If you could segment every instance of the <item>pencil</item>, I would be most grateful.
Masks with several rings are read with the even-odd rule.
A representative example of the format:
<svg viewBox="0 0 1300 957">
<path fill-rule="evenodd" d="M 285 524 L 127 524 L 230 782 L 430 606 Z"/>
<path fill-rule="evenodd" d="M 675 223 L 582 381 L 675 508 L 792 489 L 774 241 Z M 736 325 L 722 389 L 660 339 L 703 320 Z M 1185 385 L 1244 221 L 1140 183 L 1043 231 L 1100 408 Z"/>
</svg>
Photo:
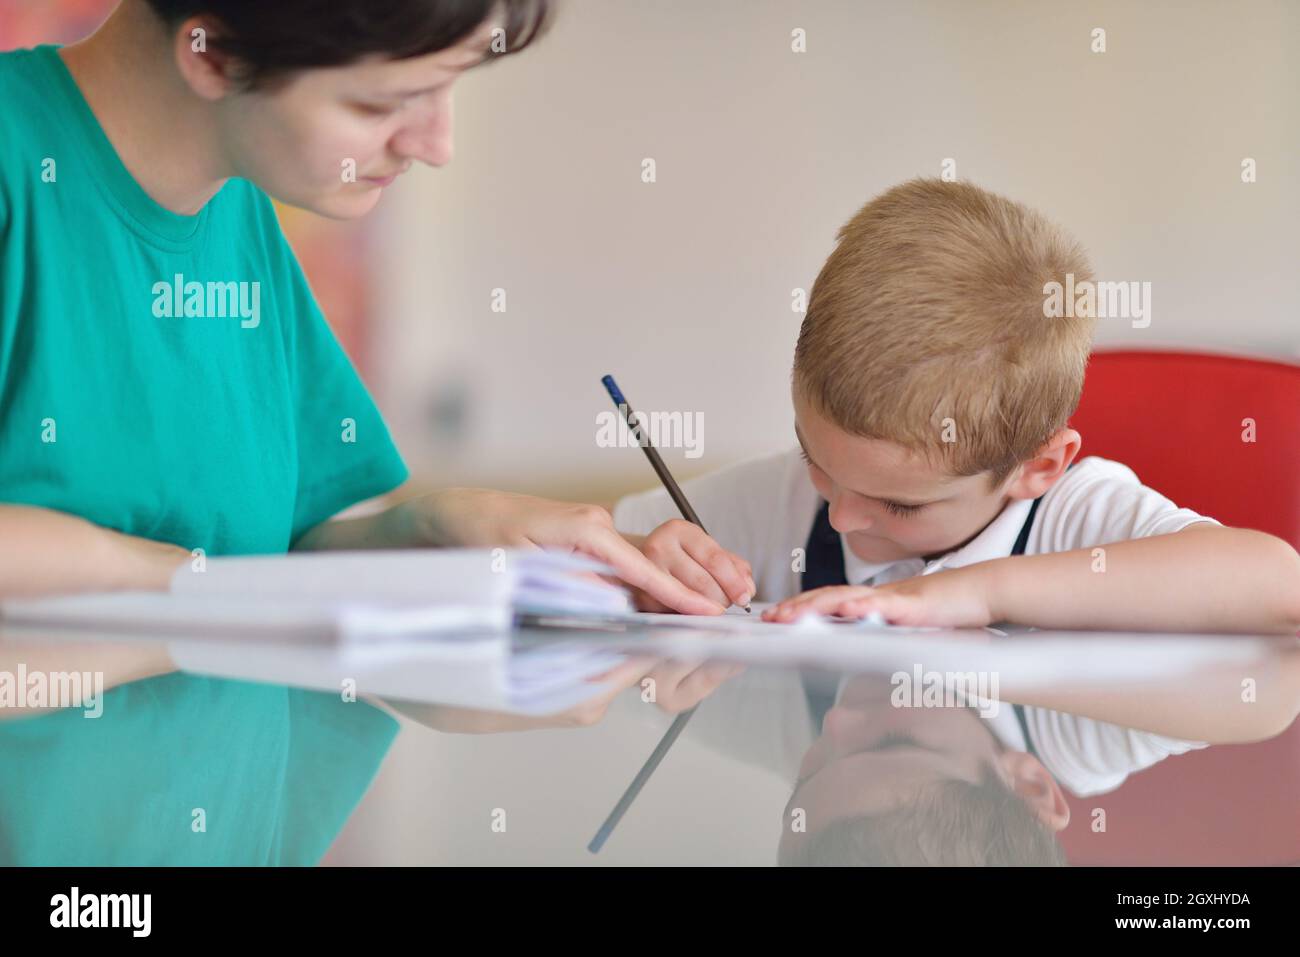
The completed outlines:
<svg viewBox="0 0 1300 957">
<path fill-rule="evenodd" d="M 698 705 L 679 714 L 588 845 L 589 853 L 598 853 L 696 710 Z M 657 475 L 685 519 L 706 531 L 702 522 L 686 498 L 647 435 L 642 434 L 634 420 L 634 413 L 611 375 L 606 375 L 601 380 Z M 747 603 L 744 607 L 747 613 L 751 613 L 751 606 Z"/>
<path fill-rule="evenodd" d="M 684 518 L 707 533 L 703 524 L 647 435 L 643 434 L 634 420 L 634 412 L 611 375 L 605 375 L 601 381 L 614 402 L 657 475 Z M 747 613 L 752 613 L 752 607 L 749 602 L 742 606 Z"/>
</svg>

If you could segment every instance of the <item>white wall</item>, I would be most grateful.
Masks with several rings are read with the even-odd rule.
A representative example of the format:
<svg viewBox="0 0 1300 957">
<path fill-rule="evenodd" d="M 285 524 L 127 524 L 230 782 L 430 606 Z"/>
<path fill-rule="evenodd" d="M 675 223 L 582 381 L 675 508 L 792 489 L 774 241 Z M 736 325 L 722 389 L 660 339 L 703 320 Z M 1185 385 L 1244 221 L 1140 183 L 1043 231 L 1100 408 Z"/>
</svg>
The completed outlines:
<svg viewBox="0 0 1300 957">
<path fill-rule="evenodd" d="M 534 49 L 471 74 L 457 87 L 457 158 L 447 169 L 415 171 L 390 190 L 379 213 L 381 338 L 376 355 L 378 393 L 413 464 L 431 479 L 554 489 L 559 483 L 649 485 L 651 477 L 635 451 L 596 447 L 595 414 L 608 408 L 598 377 L 612 371 L 637 407 L 704 413 L 704 457 L 669 459 L 685 475 L 791 442 L 786 376 L 800 317 L 790 310 L 791 289 L 810 285 L 841 223 L 872 195 L 914 174 L 936 175 L 945 156 L 956 159 L 958 175 L 1033 205 L 1071 229 L 1088 247 L 1101 278 L 1152 281 L 1154 321 L 1143 331 L 1114 320 L 1101 324 L 1100 343 L 1180 345 L 1293 357 L 1300 355 L 1300 56 L 1300 5 L 1293 2 L 908 2 L 744 2 L 740 0 L 569 0 L 550 35 Z M 468 404 L 464 441 L 440 443 L 425 411 L 438 395 L 463 391 Z M 1257 160 L 1258 183 L 1240 183 L 1240 161 Z M 1108 52 L 1091 53 L 1090 30 L 1106 28 Z M 657 160 L 657 183 L 639 180 L 643 156 Z M 807 30 L 807 53 L 790 52 L 790 31 Z M 507 313 L 489 310 L 494 287 L 507 289 Z"/>
<path fill-rule="evenodd" d="M 1300 4 L 1292 2 L 803 2 L 570 0 L 551 35 L 534 50 L 471 75 L 458 87 L 457 160 L 445 170 L 415 172 L 385 196 L 379 224 L 382 320 L 376 389 L 406 454 L 427 479 L 537 489 L 649 486 L 653 479 L 635 450 L 595 446 L 595 415 L 608 407 L 597 379 L 614 372 L 636 406 L 705 413 L 705 456 L 692 462 L 670 452 L 669 465 L 686 475 L 790 444 L 787 372 L 800 317 L 790 311 L 791 288 L 810 285 L 840 225 L 861 203 L 890 185 L 957 159 L 958 175 L 1031 204 L 1070 228 L 1088 247 L 1101 278 L 1152 281 L 1154 318 L 1146 331 L 1104 322 L 1102 344 L 1201 346 L 1293 358 L 1300 354 L 1300 56 Z M 407 731 L 331 859 L 370 862 L 585 861 L 581 846 L 657 736 L 617 718 L 600 729 L 487 739 Z M 686 743 L 658 773 L 645 806 L 684 817 L 680 829 L 626 827 L 605 861 L 771 860 L 752 836 L 780 811 L 781 789 Z M 468 389 L 466 439 L 439 445 L 423 412 L 440 390 Z M 479 815 L 494 800 L 524 808 L 516 837 L 493 845 Z M 1240 183 L 1241 158 L 1257 159 L 1258 183 Z M 1090 30 L 1106 28 L 1108 52 L 1090 53 Z M 489 311 L 492 288 L 506 287 L 508 312 Z M 791 53 L 790 30 L 807 30 L 808 53 Z M 640 182 L 640 161 L 656 159 L 658 182 Z M 723 781 L 731 818 L 713 805 Z"/>
</svg>

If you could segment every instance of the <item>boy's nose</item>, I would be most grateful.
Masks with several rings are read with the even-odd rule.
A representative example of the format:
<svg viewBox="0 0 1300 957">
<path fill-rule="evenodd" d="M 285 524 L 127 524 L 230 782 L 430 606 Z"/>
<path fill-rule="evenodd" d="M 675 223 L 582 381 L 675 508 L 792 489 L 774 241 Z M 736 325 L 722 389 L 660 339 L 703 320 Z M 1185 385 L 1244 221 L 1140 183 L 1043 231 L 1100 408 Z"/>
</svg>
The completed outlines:
<svg viewBox="0 0 1300 957">
<path fill-rule="evenodd" d="M 852 532 L 863 531 L 871 527 L 873 521 L 859 502 L 854 502 L 852 496 L 837 493 L 831 499 L 828 517 L 831 525 L 835 530 L 843 534 Z"/>
<path fill-rule="evenodd" d="M 861 726 L 862 713 L 851 708 L 840 706 L 834 706 L 826 712 L 823 719 L 822 733 L 826 736 L 838 747 Z"/>
</svg>

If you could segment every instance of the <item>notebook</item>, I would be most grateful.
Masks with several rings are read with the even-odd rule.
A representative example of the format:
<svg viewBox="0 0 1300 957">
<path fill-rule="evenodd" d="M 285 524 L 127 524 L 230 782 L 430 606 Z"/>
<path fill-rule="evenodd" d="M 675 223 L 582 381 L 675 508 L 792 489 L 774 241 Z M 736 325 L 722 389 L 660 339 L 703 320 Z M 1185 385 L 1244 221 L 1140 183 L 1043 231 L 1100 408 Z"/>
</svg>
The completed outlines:
<svg viewBox="0 0 1300 957">
<path fill-rule="evenodd" d="M 414 549 L 397 551 L 332 552 L 197 560 L 176 570 L 167 592 L 94 593 L 0 602 L 0 620 L 9 625 L 75 631 L 82 629 L 137 638 L 276 641 L 290 644 L 364 641 L 509 628 L 516 614 L 625 615 L 631 607 L 626 590 L 597 577 L 608 568 L 582 557 L 538 550 L 474 549 Z"/>
</svg>

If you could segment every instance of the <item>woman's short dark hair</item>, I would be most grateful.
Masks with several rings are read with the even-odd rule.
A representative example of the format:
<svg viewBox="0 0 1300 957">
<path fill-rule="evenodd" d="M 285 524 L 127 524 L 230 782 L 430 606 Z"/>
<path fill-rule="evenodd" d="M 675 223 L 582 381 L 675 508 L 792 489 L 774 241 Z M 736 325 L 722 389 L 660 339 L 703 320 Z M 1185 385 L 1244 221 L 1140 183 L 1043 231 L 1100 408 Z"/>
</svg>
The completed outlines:
<svg viewBox="0 0 1300 957">
<path fill-rule="evenodd" d="M 206 37 L 208 47 L 226 53 L 236 62 L 238 79 L 246 89 L 268 86 L 296 70 L 345 65 L 375 53 L 395 59 L 419 56 L 452 47 L 468 36 L 494 13 L 501 12 L 505 54 L 520 51 L 538 37 L 546 27 L 551 10 L 550 0 L 303 0 L 145 0 L 155 13 L 173 30 L 192 16 L 208 14 L 221 23 L 220 34 Z"/>
</svg>

